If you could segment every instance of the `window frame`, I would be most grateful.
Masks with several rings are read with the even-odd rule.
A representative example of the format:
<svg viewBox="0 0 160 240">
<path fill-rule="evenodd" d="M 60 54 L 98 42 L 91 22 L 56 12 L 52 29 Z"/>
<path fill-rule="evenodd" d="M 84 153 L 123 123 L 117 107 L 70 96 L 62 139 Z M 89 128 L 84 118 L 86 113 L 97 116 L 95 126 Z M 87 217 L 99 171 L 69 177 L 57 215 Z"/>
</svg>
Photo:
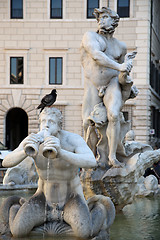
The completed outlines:
<svg viewBox="0 0 160 240">
<path fill-rule="evenodd" d="M 62 74 L 63 72 L 62 78 L 63 80 L 62 85 L 55 85 L 55 86 L 60 87 L 62 86 L 62 87 L 66 86 L 66 74 L 67 76 L 66 69 L 66 64 L 67 54 L 68 48 L 61 48 L 57 49 L 53 48 L 44 48 L 45 54 L 45 70 L 46 68 L 45 75 L 45 82 L 46 86 L 52 86 L 50 87 L 54 86 L 54 85 L 50 84 L 49 83 L 49 58 L 52 57 L 62 57 L 63 59 L 63 63 Z"/>
<path fill-rule="evenodd" d="M 55 57 L 49 57 L 49 85 L 63 85 L 63 57 L 57 57 L 53 56 Z M 51 83 L 50 78 L 51 73 L 50 72 L 50 66 L 51 62 L 50 64 L 50 59 L 55 59 L 55 83 Z M 61 83 L 57 83 L 57 59 L 61 59 Z"/>
<path fill-rule="evenodd" d="M 133 125 L 133 105 L 131 104 L 125 104 L 122 109 L 122 113 L 127 112 L 128 114 L 127 113 L 128 117 L 129 122 L 130 120 L 131 127 L 132 129 Z"/>
<path fill-rule="evenodd" d="M 6 66 L 6 84 L 9 85 L 10 85 L 10 57 L 23 57 L 23 85 L 25 85 L 30 84 L 28 76 L 28 70 L 27 72 L 28 67 L 27 63 L 28 59 L 28 53 L 30 49 L 28 48 L 23 49 L 13 48 L 5 48 L 5 52 Z M 14 85 L 17 89 L 19 85 L 20 88 L 21 86 L 21 84 L 11 84 L 14 89 Z"/>
<path fill-rule="evenodd" d="M 86 5 L 86 15 L 87 19 L 95 19 L 95 16 L 94 15 L 92 16 L 89 15 L 89 11 L 87 10 L 89 10 L 88 5 L 89 5 L 89 1 L 90 1 L 92 0 L 87 0 Z M 99 8 L 100 6 L 100 0 L 96 0 L 98 1 L 98 6 L 96 7 L 93 8 Z"/>
<path fill-rule="evenodd" d="M 155 92 L 160 96 L 160 73 L 159 69 L 153 61 L 150 61 L 150 85 Z"/>
<path fill-rule="evenodd" d="M 22 16 L 20 17 L 13 17 L 13 14 L 12 16 L 13 13 L 12 12 L 13 8 L 12 10 L 13 0 L 10 0 L 10 19 L 24 19 L 24 13 L 23 8 L 24 10 L 24 4 L 23 0 L 22 1 Z"/>
<path fill-rule="evenodd" d="M 16 57 L 18 56 L 14 57 L 16 56 L 11 56 L 10 59 L 10 85 L 23 85 L 24 83 L 24 58 L 25 57 L 21 56 Z M 17 58 L 15 59 L 22 58 L 23 62 L 22 78 L 23 83 L 22 81 L 22 83 L 18 83 L 18 80 L 17 83 L 12 83 L 11 80 L 11 67 L 12 69 L 11 63 L 11 59 L 13 58 Z M 18 67 L 17 69 L 18 65 L 17 67 L 17 60 L 16 63 L 16 77 L 17 79 L 18 71 Z"/>
<path fill-rule="evenodd" d="M 127 7 L 128 9 L 127 14 L 128 12 L 127 16 L 121 16 L 119 12 L 119 9 L 123 7 L 119 7 L 119 1 L 121 0 L 117 0 L 117 14 L 118 14 L 120 18 L 130 18 L 131 14 L 131 0 L 128 0 L 128 7 Z"/>
<path fill-rule="evenodd" d="M 50 0 L 50 19 L 63 19 L 63 0 L 59 0 L 61 1 L 61 16 L 54 16 L 53 18 L 52 13 L 52 1 L 54 0 Z"/>
</svg>

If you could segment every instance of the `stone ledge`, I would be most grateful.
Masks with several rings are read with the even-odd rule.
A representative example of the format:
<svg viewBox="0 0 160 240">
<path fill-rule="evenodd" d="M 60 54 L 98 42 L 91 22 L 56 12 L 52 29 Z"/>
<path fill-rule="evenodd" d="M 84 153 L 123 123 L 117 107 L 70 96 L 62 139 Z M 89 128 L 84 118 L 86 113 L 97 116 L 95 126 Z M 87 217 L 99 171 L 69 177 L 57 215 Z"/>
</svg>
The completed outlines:
<svg viewBox="0 0 160 240">
<path fill-rule="evenodd" d="M 35 189 L 39 186 L 36 184 L 30 184 L 18 185 L 12 186 L 8 185 L 0 184 L 0 190 L 5 190 L 3 191 L 12 190 L 20 190 L 31 189 L 29 190 L 34 189 Z"/>
</svg>

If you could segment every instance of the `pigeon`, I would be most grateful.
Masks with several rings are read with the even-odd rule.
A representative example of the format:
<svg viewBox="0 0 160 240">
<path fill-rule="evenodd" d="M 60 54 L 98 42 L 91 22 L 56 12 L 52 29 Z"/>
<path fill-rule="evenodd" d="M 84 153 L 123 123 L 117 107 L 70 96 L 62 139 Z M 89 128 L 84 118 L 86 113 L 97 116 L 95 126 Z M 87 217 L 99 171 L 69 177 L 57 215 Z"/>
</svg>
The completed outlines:
<svg viewBox="0 0 160 240">
<path fill-rule="evenodd" d="M 41 113 L 46 106 L 49 107 L 56 101 L 57 94 L 56 89 L 53 89 L 50 94 L 45 95 L 42 99 L 41 102 L 41 103 L 37 108 L 37 109 L 41 109 L 40 112 Z"/>
</svg>

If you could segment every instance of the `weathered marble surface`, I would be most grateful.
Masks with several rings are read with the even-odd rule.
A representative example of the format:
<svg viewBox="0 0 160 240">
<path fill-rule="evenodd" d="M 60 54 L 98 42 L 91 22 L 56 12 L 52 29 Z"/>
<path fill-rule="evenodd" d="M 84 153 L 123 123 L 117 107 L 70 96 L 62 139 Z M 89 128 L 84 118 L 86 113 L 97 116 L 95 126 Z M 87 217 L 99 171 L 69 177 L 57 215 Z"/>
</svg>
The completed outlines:
<svg viewBox="0 0 160 240">
<path fill-rule="evenodd" d="M 137 186 L 137 191 L 135 195 L 137 197 L 145 197 L 159 195 L 160 193 L 160 186 L 158 184 L 158 180 L 154 175 L 150 175 L 146 177 L 144 177 L 142 176 L 139 180 Z"/>
<path fill-rule="evenodd" d="M 84 87 L 84 96 L 82 114 L 83 119 L 84 135 L 85 140 L 93 152 L 96 158 L 98 166 L 93 169 L 83 171 L 81 178 L 86 196 L 91 196 L 95 194 L 102 194 L 110 197 L 116 205 L 120 208 L 133 201 L 134 197 L 139 194 L 148 195 L 156 184 L 153 178 L 143 179 L 143 175 L 145 170 L 160 159 L 159 151 L 155 151 L 147 144 L 136 142 L 134 137 L 134 133 L 130 128 L 130 122 L 125 120 L 122 111 L 124 104 L 128 99 L 136 97 L 138 93 L 137 87 L 133 85 L 133 81 L 130 76 L 133 65 L 133 60 L 137 53 L 135 52 L 127 53 L 126 44 L 113 37 L 115 29 L 118 25 L 119 17 L 115 12 L 108 8 L 102 7 L 102 8 L 93 10 L 98 24 L 98 28 L 97 32 L 93 32 L 89 31 L 84 34 L 81 44 L 81 62 L 84 69 L 85 82 Z"/>
<path fill-rule="evenodd" d="M 82 238 L 105 239 L 109 239 L 109 229 L 113 222 L 115 217 L 115 207 L 109 197 L 99 195 L 93 196 L 86 201 L 81 184 L 79 176 L 79 168 L 92 168 L 97 166 L 96 160 L 91 150 L 83 139 L 79 135 L 62 130 L 62 116 L 59 110 L 51 107 L 47 107 L 40 113 L 40 132 L 37 134 L 31 134 L 23 140 L 15 150 L 6 156 L 2 163 L 4 167 L 15 167 L 28 157 L 28 155 L 33 157 L 38 175 L 38 187 L 36 192 L 27 202 L 25 199 L 15 196 L 11 196 L 4 201 L 1 207 L 1 214 L 3 222 L 0 227 L 0 233 L 3 234 L 11 233 L 12 237 L 24 237 L 31 233 L 48 234 L 52 235 L 57 234 L 70 234 Z"/>
<path fill-rule="evenodd" d="M 3 185 L 15 186 L 16 185 L 22 185 L 37 184 L 38 178 L 38 174 L 37 174 L 35 166 L 34 161 L 31 157 L 27 157 L 24 161 L 20 163 L 16 166 L 11 168 L 8 168 L 3 179 Z"/>
<path fill-rule="evenodd" d="M 90 196 L 97 194 L 102 194 L 111 198 L 115 205 L 118 209 L 122 209 L 126 205 L 132 202 L 135 197 L 140 195 L 146 196 L 154 192 L 154 193 L 159 191 L 158 187 L 157 187 L 155 179 L 142 180 L 144 174 L 146 169 L 150 167 L 156 162 L 160 161 L 160 150 L 150 150 L 146 151 L 142 151 L 134 155 L 127 160 L 123 168 L 116 168 L 112 167 L 108 170 L 98 167 L 93 170 L 84 171 L 81 176 L 81 181 L 82 179 L 85 195 Z"/>
<path fill-rule="evenodd" d="M 84 96 L 82 108 L 82 112 L 84 132 L 84 136 L 85 140 L 96 156 L 98 152 L 98 162 L 103 165 L 108 165 L 116 167 L 123 167 L 123 164 L 119 160 L 116 154 L 118 152 L 123 148 L 122 143 L 124 137 L 126 133 L 126 126 L 125 128 L 121 110 L 126 100 L 136 97 L 138 93 L 137 88 L 133 84 L 130 74 L 133 65 L 132 60 L 136 57 L 136 52 L 128 53 L 127 52 L 126 44 L 113 37 L 115 29 L 118 25 L 119 17 L 117 13 L 108 8 L 103 7 L 100 9 L 95 9 L 94 14 L 97 20 L 98 26 L 97 32 L 93 32 L 89 31 L 84 34 L 81 44 L 81 60 L 84 71 L 85 82 L 84 87 Z"/>
</svg>

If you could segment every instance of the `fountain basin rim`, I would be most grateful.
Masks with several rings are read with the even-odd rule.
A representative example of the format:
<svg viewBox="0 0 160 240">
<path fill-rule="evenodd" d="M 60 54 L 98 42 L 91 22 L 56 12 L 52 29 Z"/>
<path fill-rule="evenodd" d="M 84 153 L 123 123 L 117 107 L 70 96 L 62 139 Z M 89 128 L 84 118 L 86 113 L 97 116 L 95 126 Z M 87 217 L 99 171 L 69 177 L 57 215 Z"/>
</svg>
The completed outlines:
<svg viewBox="0 0 160 240">
<path fill-rule="evenodd" d="M 32 190 L 37 189 L 38 185 L 36 184 L 30 184 L 16 185 L 12 186 L 5 184 L 7 185 L 1 184 L 0 185 L 0 190 L 6 191 L 9 190 L 23 190 L 27 189 Z"/>
</svg>

